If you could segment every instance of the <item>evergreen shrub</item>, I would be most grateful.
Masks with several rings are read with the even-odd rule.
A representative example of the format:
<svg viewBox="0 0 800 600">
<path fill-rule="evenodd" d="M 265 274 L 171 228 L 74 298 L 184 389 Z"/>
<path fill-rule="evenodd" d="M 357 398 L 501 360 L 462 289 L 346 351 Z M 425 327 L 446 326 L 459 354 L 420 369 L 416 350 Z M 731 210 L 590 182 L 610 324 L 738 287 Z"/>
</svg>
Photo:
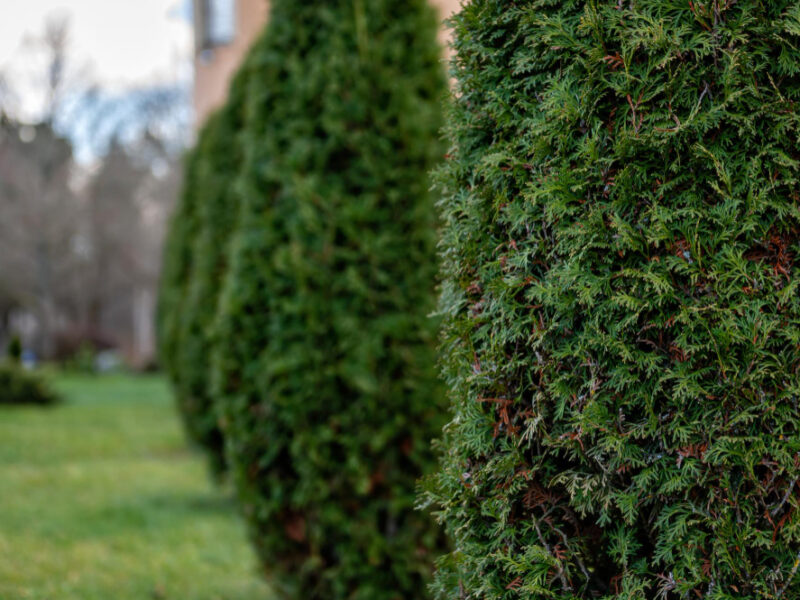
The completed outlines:
<svg viewBox="0 0 800 600">
<path fill-rule="evenodd" d="M 309 600 L 387 600 L 422 597 L 440 536 L 430 517 L 414 509 L 416 479 L 434 463 L 429 441 L 441 427 L 434 361 L 435 324 L 428 315 L 435 306 L 435 210 L 427 172 L 443 154 L 438 138 L 445 83 L 438 44 L 436 18 L 425 0 L 336 0 L 324 3 L 275 0 L 249 97 L 243 173 L 239 182 L 243 202 L 219 313 L 214 389 L 223 418 L 228 461 L 264 567 L 279 597 Z"/>
<path fill-rule="evenodd" d="M 18 335 L 13 335 L 7 345 L 7 356 L 8 360 L 15 363 L 19 363 L 21 361 L 23 349 L 21 340 Z"/>
<path fill-rule="evenodd" d="M 45 382 L 41 377 L 26 371 L 16 364 L 8 362 L 0 362 L 0 406 L 19 405 L 38 405 L 42 406 L 53 405 L 59 402 L 61 398 Z"/>
<path fill-rule="evenodd" d="M 440 599 L 793 599 L 800 597 L 800 405 L 800 270 L 797 263 L 800 252 L 800 7 L 793 1 L 605 0 L 596 1 L 470 0 L 455 20 L 457 97 L 448 126 L 451 159 L 443 170 L 443 361 L 454 415 L 444 434 L 441 471 L 428 482 L 429 497 L 454 540 L 454 552 L 442 559 L 435 586 Z"/>
<path fill-rule="evenodd" d="M 197 191 L 199 183 L 198 175 L 201 164 L 201 154 L 199 150 L 206 130 L 202 130 L 198 137 L 198 144 L 188 151 L 184 159 L 184 178 L 180 196 L 168 227 L 164 247 L 156 319 L 156 325 L 159 362 L 173 384 L 177 386 L 179 380 L 178 361 L 185 293 L 187 287 L 192 264 L 193 242 L 196 236 L 197 226 Z"/>
<path fill-rule="evenodd" d="M 187 183 L 193 190 L 195 228 L 191 242 L 191 263 L 187 269 L 181 305 L 177 310 L 180 314 L 174 373 L 178 405 L 189 437 L 207 451 L 212 470 L 217 476 L 225 472 L 224 441 L 211 391 L 210 374 L 215 322 L 218 300 L 226 272 L 229 241 L 238 218 L 239 201 L 234 184 L 242 159 L 240 138 L 244 120 L 244 102 L 250 68 L 247 59 L 232 83 L 227 103 L 210 117 L 199 137 L 197 148 L 198 166 L 190 175 L 196 179 Z"/>
</svg>

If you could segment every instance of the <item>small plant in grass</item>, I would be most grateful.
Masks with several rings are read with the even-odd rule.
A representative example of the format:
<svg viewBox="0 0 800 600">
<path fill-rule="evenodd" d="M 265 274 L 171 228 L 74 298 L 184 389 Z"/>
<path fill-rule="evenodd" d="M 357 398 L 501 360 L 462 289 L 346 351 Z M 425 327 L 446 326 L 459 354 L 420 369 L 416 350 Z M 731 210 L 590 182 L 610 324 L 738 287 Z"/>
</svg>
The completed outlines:
<svg viewBox="0 0 800 600">
<path fill-rule="evenodd" d="M 336 0 L 332 2 L 275 1 L 249 94 L 244 163 L 241 177 L 242 211 L 221 302 L 214 374 L 230 466 L 262 562 L 279 597 L 308 600 L 391 600 L 423 598 L 440 535 L 432 519 L 414 509 L 416 479 L 433 465 L 429 441 L 439 432 L 441 409 L 433 365 L 435 325 L 428 315 L 434 306 L 435 250 L 435 210 L 427 172 L 444 153 L 438 141 L 442 98 L 446 90 L 434 13 L 426 0 Z"/>
<path fill-rule="evenodd" d="M 440 473 L 429 482 L 429 496 L 454 540 L 455 551 L 442 560 L 435 586 L 441 600 L 674 600 L 694 598 L 713 600 L 797 599 L 800 595 L 800 276 L 800 6 L 794 1 L 689 2 L 673 0 L 523 1 L 470 0 L 455 20 L 457 97 L 448 126 L 452 157 L 442 174 L 444 279 L 441 310 L 446 319 L 442 355 L 455 417 L 446 429 Z"/>
</svg>

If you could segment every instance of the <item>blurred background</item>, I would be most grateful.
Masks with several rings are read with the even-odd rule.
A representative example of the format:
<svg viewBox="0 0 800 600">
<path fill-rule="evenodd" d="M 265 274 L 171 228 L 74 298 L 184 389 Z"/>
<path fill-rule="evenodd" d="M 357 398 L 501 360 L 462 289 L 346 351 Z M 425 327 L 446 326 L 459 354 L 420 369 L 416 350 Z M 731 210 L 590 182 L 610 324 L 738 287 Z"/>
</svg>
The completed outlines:
<svg viewBox="0 0 800 600">
<path fill-rule="evenodd" d="M 133 3 L 95 0 L 7 2 L 0 25 L 0 344 L 18 335 L 28 361 L 67 361 L 92 354 L 143 369 L 154 362 L 153 318 L 164 228 L 179 186 L 182 153 L 191 140 L 193 117 L 193 4 L 184 0 L 144 0 Z"/>
<path fill-rule="evenodd" d="M 268 17 L 267 0 L 0 0 L 0 356 L 0 498 L 0 599 L 80 600 L 135 599 L 228 600 L 269 597 L 227 488 L 212 485 L 202 458 L 189 451 L 166 380 L 158 374 L 154 324 L 164 236 L 181 186 L 183 156 L 210 112 L 224 103 L 231 78 Z M 460 0 L 431 0 L 444 18 L 457 9 Z"/>
<path fill-rule="evenodd" d="M 26 361 L 96 361 L 99 368 L 121 363 L 142 370 L 155 365 L 154 315 L 164 232 L 179 188 L 182 152 L 191 144 L 193 131 L 224 101 L 231 76 L 268 16 L 266 0 L 138 0 L 132 3 L 102 0 L 6 0 L 0 25 L 0 348 L 16 335 L 21 340 Z M 444 17 L 458 8 L 459 0 L 432 0 Z"/>
</svg>

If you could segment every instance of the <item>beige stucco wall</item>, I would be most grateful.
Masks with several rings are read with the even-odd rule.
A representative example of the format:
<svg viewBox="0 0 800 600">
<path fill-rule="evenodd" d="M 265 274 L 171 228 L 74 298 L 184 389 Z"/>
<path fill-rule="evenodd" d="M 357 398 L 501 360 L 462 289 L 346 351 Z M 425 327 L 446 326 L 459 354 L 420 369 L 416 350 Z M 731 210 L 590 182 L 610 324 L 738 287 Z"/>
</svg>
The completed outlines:
<svg viewBox="0 0 800 600">
<path fill-rule="evenodd" d="M 196 123 L 201 124 L 210 113 L 224 103 L 230 81 L 245 53 L 260 31 L 267 17 L 268 7 L 268 0 L 237 0 L 237 34 L 233 43 L 207 51 L 198 53 L 195 58 L 194 105 Z"/>
<path fill-rule="evenodd" d="M 238 34 L 232 44 L 219 47 L 213 50 L 199 53 L 195 58 L 194 104 L 197 125 L 203 123 L 208 115 L 225 101 L 227 90 L 231 79 L 248 48 L 260 31 L 267 17 L 268 11 L 268 0 L 237 0 L 237 24 Z M 459 9 L 461 0 L 430 0 L 439 9 L 442 18 L 446 18 Z M 442 44 L 447 44 L 449 33 L 443 26 L 441 35 Z"/>
<path fill-rule="evenodd" d="M 438 8 L 442 19 L 448 18 L 460 9 L 462 0 L 431 0 L 431 3 Z M 446 46 L 449 44 L 450 34 L 449 28 L 445 27 L 443 23 L 440 34 L 441 43 Z"/>
</svg>

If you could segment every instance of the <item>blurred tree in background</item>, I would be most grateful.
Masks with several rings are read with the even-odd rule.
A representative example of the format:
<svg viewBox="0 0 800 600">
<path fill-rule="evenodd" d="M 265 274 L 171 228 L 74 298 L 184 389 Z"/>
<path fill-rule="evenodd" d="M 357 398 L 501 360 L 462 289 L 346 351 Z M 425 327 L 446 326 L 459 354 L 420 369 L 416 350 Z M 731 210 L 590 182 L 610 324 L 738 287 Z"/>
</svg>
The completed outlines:
<svg viewBox="0 0 800 600">
<path fill-rule="evenodd" d="M 56 19 L 48 21 L 34 48 L 44 59 L 39 78 L 42 112 L 34 121 L 17 116 L 18 97 L 13 88 L 0 73 L 0 343 L 14 334 L 21 335 L 24 345 L 42 358 L 66 358 L 85 347 L 118 350 L 141 367 L 155 358 L 152 324 L 164 226 L 180 177 L 176 132 L 160 125 L 187 111 L 187 94 L 158 87 L 134 90 L 111 101 L 85 81 L 70 60 L 68 22 Z"/>
<path fill-rule="evenodd" d="M 70 250 L 73 232 L 77 231 L 79 219 L 77 197 L 70 185 L 73 166 L 72 148 L 68 140 L 58 135 L 47 122 L 34 126 L 17 124 L 5 118 L 0 124 L 0 236 L 0 272 L 10 300 L 16 305 L 29 308 L 36 319 L 40 330 L 40 352 L 51 357 L 55 352 L 58 318 L 59 294 L 71 277 L 76 258 Z"/>
</svg>

